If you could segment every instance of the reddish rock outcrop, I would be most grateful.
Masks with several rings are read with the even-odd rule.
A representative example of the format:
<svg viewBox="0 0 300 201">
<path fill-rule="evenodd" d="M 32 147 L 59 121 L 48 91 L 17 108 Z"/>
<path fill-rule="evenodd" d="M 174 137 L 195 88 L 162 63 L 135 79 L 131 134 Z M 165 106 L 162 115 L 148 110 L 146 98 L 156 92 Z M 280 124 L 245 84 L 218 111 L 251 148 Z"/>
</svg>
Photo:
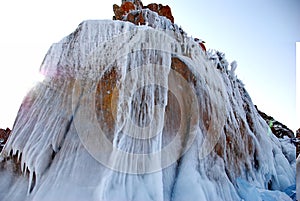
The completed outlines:
<svg viewBox="0 0 300 201">
<path fill-rule="evenodd" d="M 135 7 L 133 3 L 131 2 L 125 2 L 121 5 L 121 9 L 125 12 L 125 14 L 130 12 L 131 10 L 135 10 Z"/>
<path fill-rule="evenodd" d="M 279 138 L 283 138 L 285 136 L 289 138 L 293 138 L 295 137 L 293 131 L 290 129 L 285 125 L 275 120 L 273 117 L 266 114 L 258 109 L 256 105 L 256 108 L 261 117 L 262 117 L 269 126 L 272 132 L 275 136 Z"/>
<path fill-rule="evenodd" d="M 2 149 L 6 142 L 11 132 L 12 131 L 8 128 L 7 127 L 4 131 L 4 129 L 0 129 L 0 151 L 1 153 Z"/>
<path fill-rule="evenodd" d="M 197 41 L 200 47 L 201 47 L 204 52 L 206 52 L 206 48 L 204 44 L 206 42 L 204 41 L 203 41 L 197 38 L 195 38 L 194 40 L 196 43 Z"/>
<path fill-rule="evenodd" d="M 158 13 L 159 7 L 158 8 L 159 5 L 155 3 L 152 3 L 148 5 L 143 8 L 147 8 L 150 9 L 150 10 Z"/>
<path fill-rule="evenodd" d="M 126 18 L 126 21 L 128 21 L 137 25 L 143 25 L 147 24 L 145 22 L 145 20 L 141 12 L 136 12 L 138 13 L 129 13 Z"/>
<path fill-rule="evenodd" d="M 172 15 L 171 9 L 168 5 L 164 6 L 161 4 L 152 3 L 144 7 L 145 10 L 147 8 L 154 12 L 158 13 L 158 15 L 163 16 L 164 16 L 169 19 L 173 24 L 174 22 L 174 17 Z"/>
<path fill-rule="evenodd" d="M 174 18 L 172 14 L 171 8 L 167 5 L 165 6 L 161 4 L 152 3 L 147 5 L 148 6 L 143 6 L 142 2 L 139 0 L 123 0 L 121 6 L 119 6 L 115 4 L 113 5 L 113 9 L 115 16 L 113 16 L 113 19 L 116 20 L 128 21 L 134 24 L 139 25 L 145 25 L 150 21 L 149 18 L 149 10 L 153 12 L 158 14 L 159 16 L 163 16 L 170 20 L 174 25 Z M 206 48 L 204 44 L 205 42 L 197 38 L 195 38 L 195 42 L 197 42 L 203 51 L 206 52 Z M 183 33 L 184 33 L 182 29 L 180 28 L 182 32 Z M 145 16 L 147 16 L 147 19 L 145 19 Z M 152 18 L 153 20 L 153 15 Z"/>
<path fill-rule="evenodd" d="M 113 10 L 115 14 L 116 15 L 112 18 L 115 20 L 123 20 L 132 22 L 136 24 L 144 24 L 145 20 L 141 18 L 143 18 L 141 14 L 139 16 L 137 20 L 139 21 L 133 21 L 133 14 L 132 14 L 125 19 L 123 17 L 131 11 L 133 10 L 137 10 L 148 9 L 154 12 L 158 13 L 158 15 L 163 16 L 167 18 L 173 23 L 174 23 L 174 18 L 172 14 L 171 9 L 168 5 L 164 6 L 161 4 L 152 3 L 146 6 L 143 6 L 142 2 L 138 0 L 134 0 L 136 1 L 124 1 L 121 6 L 119 6 L 115 4 L 113 6 Z"/>
<path fill-rule="evenodd" d="M 113 10 L 115 14 L 116 15 L 112 18 L 115 20 L 123 20 L 123 17 L 131 11 L 134 10 L 136 10 L 141 7 L 138 3 L 138 5 L 133 4 L 135 3 L 129 2 L 125 1 L 127 2 L 123 2 L 121 6 L 119 6 L 115 4 L 113 6 Z"/>
<path fill-rule="evenodd" d="M 167 4 L 166 6 L 162 6 L 159 10 L 158 13 L 160 16 L 164 16 L 169 19 L 170 19 L 171 22 L 174 23 L 174 17 L 172 15 L 171 9 Z"/>
<path fill-rule="evenodd" d="M 115 14 L 116 15 L 112 18 L 115 20 L 122 20 L 124 16 L 132 10 L 135 10 L 135 7 L 133 3 L 129 2 L 124 2 L 121 6 L 121 7 L 115 4 L 113 6 L 113 10 Z"/>
<path fill-rule="evenodd" d="M 124 15 L 124 11 L 120 8 L 122 7 L 120 7 L 116 4 L 114 4 L 113 7 L 113 9 L 115 16 L 113 16 L 113 20 L 121 20 L 123 15 Z"/>
</svg>

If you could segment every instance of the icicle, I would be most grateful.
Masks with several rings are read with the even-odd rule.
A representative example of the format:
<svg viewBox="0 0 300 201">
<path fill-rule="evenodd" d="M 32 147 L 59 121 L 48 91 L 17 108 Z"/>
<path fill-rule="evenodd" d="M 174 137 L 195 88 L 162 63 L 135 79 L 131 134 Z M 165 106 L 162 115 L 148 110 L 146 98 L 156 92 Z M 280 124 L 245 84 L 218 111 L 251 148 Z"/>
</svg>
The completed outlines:
<svg viewBox="0 0 300 201">
<path fill-rule="evenodd" d="M 21 161 L 22 153 L 20 150 L 18 153 L 18 158 L 17 156 L 18 161 Z"/>
<path fill-rule="evenodd" d="M 29 181 L 27 195 L 31 195 L 30 194 L 32 191 L 34 187 L 34 180 L 33 182 L 34 178 L 34 172 L 33 171 L 29 171 Z"/>
<path fill-rule="evenodd" d="M 21 171 L 24 175 L 25 169 L 25 163 L 22 162 L 22 159 L 21 162 Z"/>
<path fill-rule="evenodd" d="M 193 39 L 187 36 L 181 27 L 171 25 L 167 20 L 155 14 L 148 16 L 149 27 L 138 27 L 131 23 L 104 21 L 84 21 L 75 32 L 51 47 L 41 67 L 41 71 L 45 74 L 46 80 L 32 91 L 21 108 L 15 126 L 15 134 L 9 140 L 4 152 L 21 160 L 21 168 L 24 178 L 18 179 L 12 173 L 12 187 L 5 188 L 3 195 L 15 193 L 15 187 L 26 179 L 29 172 L 27 193 L 34 200 L 42 200 L 47 196 L 48 200 L 64 199 L 77 200 L 79 191 L 84 200 L 92 200 L 96 198 L 103 200 L 164 200 L 164 196 L 171 200 L 240 200 L 235 184 L 237 176 L 253 179 L 255 185 L 264 189 L 266 178 L 281 188 L 292 183 L 295 175 L 292 167 L 282 153 L 281 144 L 271 136 L 265 136 L 268 126 L 255 116 L 251 100 L 239 80 L 234 84 L 226 72 L 228 63 L 220 52 L 207 51 L 207 56 L 195 51 Z M 118 78 L 110 77 L 109 81 L 115 80 L 117 84 L 104 95 L 116 96 L 114 123 L 111 133 L 104 132 L 100 126 L 98 117 L 105 113 L 95 105 L 95 98 L 99 95 L 96 86 L 105 74 L 114 67 L 118 70 Z M 175 152 L 183 152 L 184 148 L 188 148 L 182 156 L 164 166 L 164 161 L 176 156 Z M 179 143 L 172 143 L 177 137 L 176 129 L 180 130 Z M 236 153 L 238 158 L 225 156 L 224 153 Z M 190 145 L 187 140 L 190 135 L 195 137 Z M 170 96 L 171 86 L 178 94 Z M 172 150 L 165 151 L 163 148 L 173 146 Z M 177 79 L 170 79 L 176 71 Z M 249 127 L 248 120 L 252 122 L 252 132 Z M 151 153 L 162 154 L 155 158 Z M 284 180 L 284 185 L 280 186 L 280 179 Z M 181 118 L 180 113 L 189 113 Z M 274 168 L 279 165 L 284 171 Z M 245 112 L 245 105 L 250 107 Z M 198 118 L 191 118 L 195 113 Z M 169 126 L 164 126 L 169 119 Z M 187 89 L 191 89 L 190 97 Z M 14 181 L 22 181 L 15 185 Z M 217 64 L 221 70 L 216 70 Z M 99 140 L 100 132 L 103 138 Z M 108 160 L 103 162 L 101 157 Z M 193 107 L 193 103 L 200 107 Z"/>
<path fill-rule="evenodd" d="M 17 154 L 19 151 L 18 149 L 13 149 L 13 153 L 12 154 L 13 156 Z"/>
</svg>

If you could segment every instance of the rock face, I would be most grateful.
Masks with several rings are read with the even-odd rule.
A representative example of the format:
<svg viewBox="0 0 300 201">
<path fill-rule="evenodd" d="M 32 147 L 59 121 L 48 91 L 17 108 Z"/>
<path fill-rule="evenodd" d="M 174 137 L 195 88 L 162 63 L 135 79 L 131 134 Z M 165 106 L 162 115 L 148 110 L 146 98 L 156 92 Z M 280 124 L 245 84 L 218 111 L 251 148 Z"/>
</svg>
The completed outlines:
<svg viewBox="0 0 300 201">
<path fill-rule="evenodd" d="M 145 10 L 147 8 L 154 12 L 158 13 L 160 16 L 164 16 L 169 19 L 173 24 L 174 22 L 174 17 L 172 15 L 171 9 L 168 5 L 164 6 L 161 4 L 152 3 L 144 7 Z"/>
<path fill-rule="evenodd" d="M 7 127 L 4 131 L 4 129 L 0 129 L 0 151 L 1 153 L 2 149 L 6 142 L 10 134 L 11 130 L 8 128 Z"/>
<path fill-rule="evenodd" d="M 134 23 L 119 21 L 83 21 L 74 32 L 51 46 L 41 67 L 41 71 L 45 76 L 45 80 L 33 88 L 24 99 L 10 137 L 1 153 L 0 162 L 0 200 L 28 201 L 33 200 L 110 200 L 199 200 L 203 201 L 220 200 L 291 200 L 282 191 L 295 184 L 295 146 L 290 142 L 268 134 L 269 126 L 260 116 L 243 85 L 228 68 L 228 63 L 221 52 L 204 52 L 196 41 L 168 19 L 148 9 L 144 9 L 140 11 L 147 26 L 138 26 Z"/>
<path fill-rule="evenodd" d="M 138 25 L 141 21 L 145 21 L 144 16 L 141 15 L 142 10 L 146 9 L 150 9 L 152 11 L 156 13 L 160 16 L 163 16 L 170 20 L 173 24 L 174 22 L 174 18 L 172 14 L 171 9 L 168 5 L 164 6 L 162 4 L 158 4 L 152 3 L 146 6 L 142 6 L 144 5 L 139 1 L 123 1 L 122 5 L 120 6 L 119 6 L 115 4 L 113 6 L 113 10 L 115 14 L 114 18 L 112 19 L 119 20 L 129 21 Z M 131 20 L 133 16 L 140 16 L 138 20 Z M 129 16 L 125 16 L 129 14 L 131 15 Z"/>
<path fill-rule="evenodd" d="M 135 10 L 136 9 L 133 3 L 129 2 L 124 2 L 121 6 L 120 8 L 118 5 L 114 4 L 113 6 L 113 10 L 115 14 L 114 19 L 117 20 L 122 20 L 124 15 L 128 14 L 131 10 Z"/>
<path fill-rule="evenodd" d="M 272 117 L 268 115 L 261 111 L 256 107 L 257 110 L 260 115 L 266 122 L 269 126 L 272 132 L 275 136 L 279 138 L 283 138 L 285 136 L 289 138 L 295 138 L 295 136 L 292 130 L 291 131 L 288 127 L 281 123 L 277 121 Z"/>
<path fill-rule="evenodd" d="M 128 21 L 136 25 L 144 25 L 153 26 L 155 19 L 157 19 L 157 15 L 165 17 L 170 20 L 172 24 L 174 24 L 174 18 L 172 14 L 171 8 L 167 5 L 165 6 L 161 4 L 152 3 L 146 6 L 143 6 L 142 2 L 138 0 L 133 0 L 135 1 L 122 1 L 121 7 L 115 4 L 113 5 L 113 9 L 115 16 L 113 16 L 113 20 L 117 20 Z M 206 52 L 206 48 L 204 44 L 205 42 L 197 38 L 193 39 L 197 42 L 204 52 Z M 184 33 L 182 29 L 180 33 Z M 148 9 L 151 11 L 153 12 L 149 12 Z"/>
</svg>

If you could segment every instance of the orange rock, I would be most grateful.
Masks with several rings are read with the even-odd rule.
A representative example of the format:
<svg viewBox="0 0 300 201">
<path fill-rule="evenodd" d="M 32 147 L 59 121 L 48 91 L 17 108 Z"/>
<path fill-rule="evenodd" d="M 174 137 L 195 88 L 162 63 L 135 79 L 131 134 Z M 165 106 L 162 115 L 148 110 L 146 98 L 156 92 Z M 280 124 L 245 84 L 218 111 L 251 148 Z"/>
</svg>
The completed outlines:
<svg viewBox="0 0 300 201">
<path fill-rule="evenodd" d="M 159 9 L 158 5 L 159 7 L 159 5 L 155 3 L 152 3 L 148 5 L 144 8 L 146 8 L 150 9 L 150 10 L 158 13 Z"/>
<path fill-rule="evenodd" d="M 128 13 L 126 17 L 127 18 L 123 20 L 128 21 L 137 25 L 144 25 L 146 24 L 142 12 L 132 13 L 133 12 L 129 13 Z"/>
<path fill-rule="evenodd" d="M 124 2 L 121 6 L 120 8 L 119 6 L 115 4 L 113 5 L 113 9 L 115 16 L 112 18 L 115 20 L 122 20 L 124 15 L 128 13 L 132 10 L 135 10 L 135 7 L 133 3 L 131 2 Z"/>
<path fill-rule="evenodd" d="M 171 8 L 167 5 L 168 6 L 163 6 L 159 9 L 158 13 L 160 16 L 164 16 L 169 19 L 170 19 L 171 22 L 174 23 L 174 17 L 172 15 Z"/>
<path fill-rule="evenodd" d="M 206 52 L 206 48 L 204 44 L 205 42 L 197 38 L 194 38 L 194 41 L 197 42 L 204 52 Z"/>
<path fill-rule="evenodd" d="M 137 23 L 139 25 L 145 25 L 146 24 L 143 16 L 141 12 L 140 13 L 138 16 Z"/>
<path fill-rule="evenodd" d="M 154 12 L 158 13 L 160 16 L 164 16 L 169 19 L 170 19 L 171 22 L 174 23 L 174 17 L 172 15 L 171 8 L 167 5 L 168 6 L 164 6 L 161 4 L 152 3 L 148 5 L 143 8 L 147 8 Z"/>
<path fill-rule="evenodd" d="M 135 16 L 131 13 L 130 12 L 127 16 L 127 19 L 126 20 L 130 22 L 135 23 Z"/>
<path fill-rule="evenodd" d="M 167 5 L 168 6 L 164 6 L 161 4 L 152 3 L 148 5 L 143 7 L 141 1 L 137 0 L 135 0 L 134 3 L 130 2 L 126 2 L 128 1 L 122 3 L 121 7 L 115 4 L 113 6 L 113 10 L 115 14 L 116 15 L 112 18 L 115 20 L 123 20 L 123 16 L 133 10 L 139 10 L 143 8 L 147 8 L 154 12 L 158 13 L 158 15 L 163 16 L 164 16 L 169 19 L 173 24 L 174 22 L 174 18 L 172 15 L 171 8 Z M 135 16 L 132 15 L 128 16 L 126 20 L 134 23 L 138 25 L 139 24 L 145 24 L 145 21 L 142 15 L 140 14 L 139 16 Z"/>
<path fill-rule="evenodd" d="M 95 106 L 97 118 L 101 127 L 105 133 L 106 133 L 108 138 L 112 136 L 109 135 L 112 134 L 114 130 L 115 125 L 115 121 L 114 117 L 116 116 L 115 111 L 116 113 L 116 108 L 114 108 L 117 104 L 118 96 L 117 92 L 114 97 L 113 94 L 115 89 L 116 90 L 118 80 L 120 79 L 120 73 L 115 66 L 113 68 L 105 72 L 101 79 L 97 84 L 97 89 L 96 93 Z"/>
<path fill-rule="evenodd" d="M 172 57 L 172 61 L 171 68 L 181 75 L 184 79 L 190 83 L 191 83 L 195 86 L 197 81 L 194 75 L 189 69 L 185 63 L 183 61 L 176 57 Z"/>
<path fill-rule="evenodd" d="M 121 6 L 121 7 L 124 12 L 124 14 L 127 13 L 132 10 L 135 10 L 135 7 L 133 3 L 131 2 L 124 2 Z"/>
<path fill-rule="evenodd" d="M 116 4 L 115 5 L 114 3 L 113 8 L 114 13 L 121 8 Z"/>
<path fill-rule="evenodd" d="M 203 43 L 199 43 L 200 47 L 202 48 L 204 52 L 206 52 L 206 48 L 204 44 Z"/>
<path fill-rule="evenodd" d="M 125 14 L 124 10 L 120 7 L 118 5 L 114 4 L 113 7 L 114 15 L 115 13 L 114 19 L 117 20 L 122 20 L 123 15 Z"/>
<path fill-rule="evenodd" d="M 7 140 L 11 132 L 12 131 L 8 128 L 5 129 L 7 130 L 1 129 L 0 130 L 0 153 Z"/>
</svg>

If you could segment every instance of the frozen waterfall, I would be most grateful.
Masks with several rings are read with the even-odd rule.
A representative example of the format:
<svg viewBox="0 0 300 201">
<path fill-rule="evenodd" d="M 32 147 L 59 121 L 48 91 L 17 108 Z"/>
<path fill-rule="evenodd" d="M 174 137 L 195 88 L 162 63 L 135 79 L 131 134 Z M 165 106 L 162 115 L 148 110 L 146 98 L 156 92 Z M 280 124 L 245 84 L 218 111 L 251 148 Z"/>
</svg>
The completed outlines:
<svg viewBox="0 0 300 201">
<path fill-rule="evenodd" d="M 208 54 L 202 50 L 200 46 L 167 19 L 156 15 L 153 23 L 148 26 L 137 26 L 129 22 L 113 21 L 85 21 L 71 34 L 51 46 L 41 66 L 41 72 L 45 77 L 44 81 L 35 86 L 26 96 L 21 106 L 10 137 L 1 154 L 0 171 L 0 200 L 19 201 L 28 200 L 96 200 L 118 201 L 123 200 L 199 200 L 203 201 L 236 200 L 291 200 L 283 191 L 295 183 L 295 157 L 289 155 L 295 146 L 268 133 L 268 126 L 259 115 L 243 85 L 227 68 L 217 68 L 218 58 L 211 60 Z"/>
</svg>

